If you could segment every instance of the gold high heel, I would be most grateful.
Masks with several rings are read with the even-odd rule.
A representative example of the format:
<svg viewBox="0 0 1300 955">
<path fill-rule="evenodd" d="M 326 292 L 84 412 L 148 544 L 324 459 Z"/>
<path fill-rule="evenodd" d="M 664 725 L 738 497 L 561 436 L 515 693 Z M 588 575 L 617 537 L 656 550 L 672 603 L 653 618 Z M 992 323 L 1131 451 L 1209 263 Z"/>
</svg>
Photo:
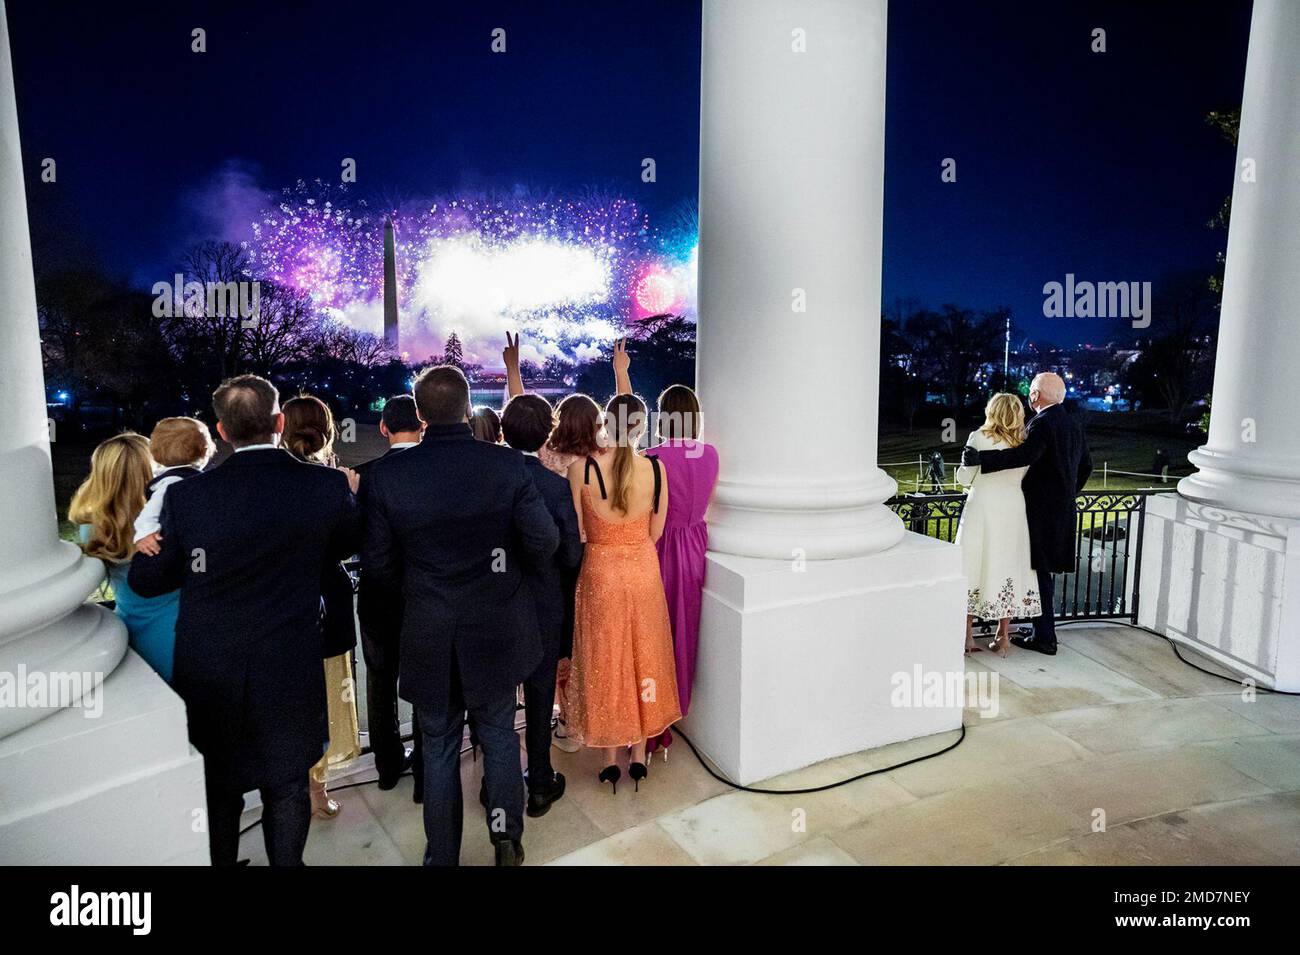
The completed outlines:
<svg viewBox="0 0 1300 955">
<path fill-rule="evenodd" d="M 310 784 L 310 791 L 313 817 L 323 819 L 334 818 L 341 811 L 341 804 L 327 793 L 326 783 L 312 780 Z"/>
</svg>

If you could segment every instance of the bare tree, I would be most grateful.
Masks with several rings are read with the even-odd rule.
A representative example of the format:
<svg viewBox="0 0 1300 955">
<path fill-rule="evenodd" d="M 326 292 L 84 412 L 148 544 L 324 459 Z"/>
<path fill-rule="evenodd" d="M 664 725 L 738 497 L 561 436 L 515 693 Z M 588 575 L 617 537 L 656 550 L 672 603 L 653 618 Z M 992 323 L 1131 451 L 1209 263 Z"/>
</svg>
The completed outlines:
<svg viewBox="0 0 1300 955">
<path fill-rule="evenodd" d="M 164 331 L 179 353 L 189 357 L 200 355 L 209 356 L 221 379 L 239 373 L 243 364 L 245 331 L 238 308 L 209 309 L 206 289 L 218 285 L 251 281 L 250 266 L 246 251 L 233 243 L 209 240 L 192 247 L 182 257 L 178 267 L 185 283 L 196 282 L 206 287 L 202 302 L 189 299 L 179 302 L 172 318 L 164 320 Z"/>
<path fill-rule="evenodd" d="M 309 356 L 322 334 L 321 319 L 309 296 L 288 287 L 269 283 L 261 283 L 259 312 L 244 324 L 241 349 L 250 369 L 269 377 L 286 364 Z"/>
</svg>

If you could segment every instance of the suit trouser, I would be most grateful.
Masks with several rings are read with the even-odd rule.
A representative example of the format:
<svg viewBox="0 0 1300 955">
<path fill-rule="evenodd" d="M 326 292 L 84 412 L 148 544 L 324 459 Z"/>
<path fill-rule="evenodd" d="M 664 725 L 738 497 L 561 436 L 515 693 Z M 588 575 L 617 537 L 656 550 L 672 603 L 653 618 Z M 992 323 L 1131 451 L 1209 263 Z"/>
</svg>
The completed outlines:
<svg viewBox="0 0 1300 955">
<path fill-rule="evenodd" d="M 519 740 L 514 728 L 515 692 L 509 689 L 488 702 L 466 707 L 457 680 L 453 680 L 452 697 L 445 712 L 417 706 L 416 715 L 423 732 L 424 758 L 423 816 L 427 843 L 424 865 L 458 865 L 462 838 L 463 804 L 460 765 L 466 710 L 483 750 L 483 774 L 488 806 L 487 819 L 490 841 L 522 841 L 524 792 L 519 757 Z"/>
<path fill-rule="evenodd" d="M 300 780 L 259 788 L 263 807 L 261 821 L 268 859 L 271 866 L 301 866 L 311 818 L 311 802 L 307 784 L 307 775 L 305 771 Z M 244 806 L 243 792 L 224 788 L 217 773 L 211 773 L 205 761 L 209 838 L 212 866 L 234 866 L 238 860 L 240 821 Z"/>
<path fill-rule="evenodd" d="M 554 771 L 550 760 L 551 737 L 551 722 L 554 708 L 558 659 L 558 646 L 544 648 L 541 662 L 523 683 L 524 691 L 526 726 L 525 737 L 528 762 L 527 784 L 530 791 L 540 786 L 548 786 L 554 781 Z"/>
<path fill-rule="evenodd" d="M 370 748 L 374 756 L 376 769 L 381 778 L 396 777 L 400 772 L 406 749 L 401 739 L 398 705 L 398 684 L 399 662 L 397 634 L 378 636 L 363 625 L 361 635 L 362 649 L 366 665 L 366 687 L 367 725 Z M 421 788 L 423 756 L 419 718 L 413 718 L 412 772 L 417 792 Z"/>
<path fill-rule="evenodd" d="M 1039 570 L 1037 576 L 1042 609 L 1042 613 L 1034 619 L 1034 638 L 1037 642 L 1047 645 L 1055 646 L 1057 642 L 1054 611 L 1054 599 L 1055 585 L 1054 576 L 1051 572 Z"/>
</svg>

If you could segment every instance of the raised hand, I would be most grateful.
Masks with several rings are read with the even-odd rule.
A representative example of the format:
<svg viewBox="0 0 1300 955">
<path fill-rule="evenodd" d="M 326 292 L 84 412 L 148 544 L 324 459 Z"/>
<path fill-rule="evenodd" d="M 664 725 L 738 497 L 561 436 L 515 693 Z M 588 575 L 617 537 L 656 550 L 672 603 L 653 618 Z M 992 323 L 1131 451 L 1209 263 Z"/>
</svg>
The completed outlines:
<svg viewBox="0 0 1300 955">
<path fill-rule="evenodd" d="M 612 358 L 612 363 L 616 380 L 616 393 L 621 394 L 632 394 L 632 389 L 628 370 L 630 366 L 630 356 L 626 350 L 626 339 L 622 338 L 615 343 Z"/>
<path fill-rule="evenodd" d="M 524 389 L 520 369 L 520 334 L 516 332 L 512 339 L 511 335 L 507 330 L 506 337 L 506 345 L 502 352 L 502 356 L 507 375 L 507 398 L 512 398 L 524 393 Z"/>
</svg>

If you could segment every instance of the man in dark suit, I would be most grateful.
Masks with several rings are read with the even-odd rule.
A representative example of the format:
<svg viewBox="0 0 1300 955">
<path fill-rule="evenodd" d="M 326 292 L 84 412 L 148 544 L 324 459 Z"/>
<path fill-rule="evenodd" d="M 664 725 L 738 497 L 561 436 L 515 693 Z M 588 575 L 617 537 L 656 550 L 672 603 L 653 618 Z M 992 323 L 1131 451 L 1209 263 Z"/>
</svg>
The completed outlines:
<svg viewBox="0 0 1300 955">
<path fill-rule="evenodd" d="M 489 831 L 499 866 L 522 863 L 523 785 L 514 720 L 516 686 L 532 673 L 541 657 L 536 609 L 524 577 L 525 568 L 551 559 L 560 535 L 518 452 L 474 439 L 468 424 L 471 409 L 468 383 L 457 367 L 439 366 L 422 371 L 413 388 L 418 411 L 427 428 L 421 443 L 374 467 L 366 477 L 366 516 L 362 558 L 364 568 L 386 587 L 402 589 L 405 605 L 400 644 L 399 693 L 414 704 L 423 735 L 425 865 L 456 865 L 459 860 L 463 810 L 459 761 L 466 711 L 483 748 Z"/>
<path fill-rule="evenodd" d="M 136 554 L 129 572 L 130 587 L 145 598 L 180 589 L 173 686 L 186 703 L 191 743 L 204 755 L 210 849 L 213 865 L 235 865 L 244 792 L 259 789 L 263 805 L 262 822 L 269 861 L 274 865 L 301 865 L 311 813 L 307 771 L 322 757 L 328 738 L 321 623 L 321 567 L 356 552 L 360 536 L 359 517 L 349 480 L 340 470 L 302 463 L 277 446 L 284 424 L 275 387 L 267 380 L 249 374 L 225 381 L 213 395 L 219 435 L 236 449 L 218 468 L 169 487 L 162 511 L 158 555 Z"/>
<path fill-rule="evenodd" d="M 560 532 L 560 544 L 553 558 L 526 571 L 526 579 L 536 605 L 542 644 L 541 661 L 524 683 L 526 725 L 528 816 L 542 816 L 565 792 L 565 776 L 555 772 L 550 761 L 551 721 L 554 703 L 558 660 L 571 654 L 575 590 L 583 549 L 569 481 L 544 467 L 536 454 L 550 435 L 554 420 L 552 406 L 540 395 L 524 394 L 509 400 L 500 419 L 506 444 L 524 454 L 528 472 Z"/>
<path fill-rule="evenodd" d="M 1065 385 L 1059 375 L 1045 371 L 1031 381 L 1029 403 L 1036 413 L 1027 426 L 1025 441 L 1015 449 L 978 451 L 967 445 L 961 458 L 962 466 L 978 466 L 987 473 L 1013 468 L 1029 467 L 1022 482 L 1031 547 L 1031 564 L 1037 574 L 1043 614 L 1035 619 L 1033 637 L 1012 637 L 1012 642 L 1019 647 L 1054 656 L 1057 650 L 1054 610 L 1054 574 L 1076 571 L 1076 498 L 1092 473 L 1092 460 L 1081 424 L 1061 406 L 1065 396 Z"/>
<path fill-rule="evenodd" d="M 409 768 L 413 774 L 415 802 L 422 800 L 422 761 L 418 720 L 414 721 L 414 747 L 408 751 L 402 743 L 398 713 L 398 679 L 400 655 L 400 636 L 404 605 L 400 589 L 388 588 L 362 565 L 360 572 L 357 605 L 366 675 L 367 722 L 370 746 L 379 778 L 378 789 L 390 791 Z M 399 395 L 386 400 L 379 429 L 390 445 L 384 455 L 356 467 L 361 480 L 359 495 L 363 524 L 366 516 L 367 479 L 377 465 L 406 449 L 418 446 L 424 427 L 417 414 L 414 398 L 410 395 Z"/>
</svg>

